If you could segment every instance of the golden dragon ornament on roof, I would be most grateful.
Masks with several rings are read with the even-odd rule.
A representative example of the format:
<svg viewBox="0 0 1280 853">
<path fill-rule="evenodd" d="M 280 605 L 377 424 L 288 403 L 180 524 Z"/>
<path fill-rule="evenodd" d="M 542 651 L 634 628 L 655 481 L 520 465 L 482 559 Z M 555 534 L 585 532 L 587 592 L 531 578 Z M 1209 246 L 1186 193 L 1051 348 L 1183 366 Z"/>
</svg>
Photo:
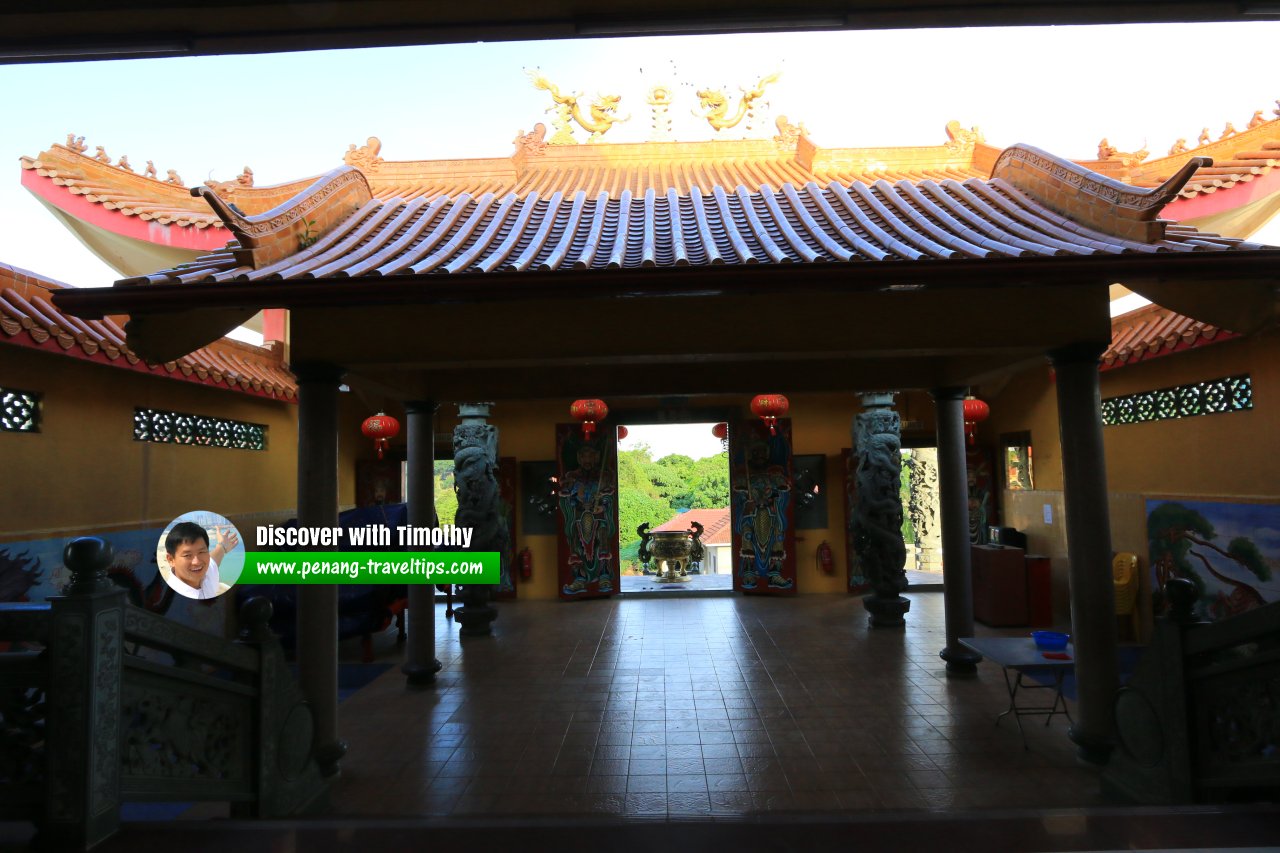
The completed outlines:
<svg viewBox="0 0 1280 853">
<path fill-rule="evenodd" d="M 547 144 L 556 145 L 576 144 L 572 134 L 571 119 L 590 134 L 588 142 L 598 142 L 615 124 L 628 121 L 630 116 L 620 117 L 616 115 L 621 99 L 621 95 L 609 94 L 599 94 L 590 104 L 587 115 L 583 114 L 580 104 L 583 93 L 564 94 L 537 69 L 527 72 L 535 88 L 549 92 L 555 105 L 556 117 L 552 123 L 556 132 Z"/>
<path fill-rule="evenodd" d="M 782 72 L 776 72 L 760 79 L 753 88 L 739 87 L 742 95 L 735 113 L 730 117 L 730 97 L 721 89 L 701 89 L 696 92 L 703 112 L 694 111 L 692 115 L 706 120 L 717 132 L 736 126 L 748 117 L 747 128 L 751 129 L 756 102 L 763 97 L 766 87 L 779 79 Z"/>
</svg>

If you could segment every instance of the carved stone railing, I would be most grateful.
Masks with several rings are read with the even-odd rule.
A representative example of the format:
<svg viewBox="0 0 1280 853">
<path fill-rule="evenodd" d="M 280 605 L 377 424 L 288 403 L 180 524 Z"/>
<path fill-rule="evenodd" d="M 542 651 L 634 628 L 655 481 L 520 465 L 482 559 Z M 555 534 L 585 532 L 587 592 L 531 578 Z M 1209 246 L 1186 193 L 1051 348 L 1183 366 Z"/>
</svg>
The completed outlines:
<svg viewBox="0 0 1280 853">
<path fill-rule="evenodd" d="M 1104 789 L 1114 796 L 1145 803 L 1221 802 L 1274 798 L 1280 787 L 1280 601 L 1216 623 L 1197 623 L 1191 613 L 1199 592 L 1189 580 L 1175 579 L 1164 588 L 1173 608 L 1170 617 L 1157 620 L 1154 636 L 1129 684 L 1116 697 L 1117 748 L 1104 775 Z"/>
<path fill-rule="evenodd" d="M 0 817 L 31 819 L 39 826 L 41 842 L 53 849 L 87 849 L 116 831 L 122 801 L 228 801 L 237 817 L 281 817 L 322 805 L 328 789 L 312 753 L 312 715 L 267 624 L 272 610 L 266 599 L 251 599 L 241 607 L 239 640 L 231 643 L 129 605 L 123 592 L 104 575 L 111 556 L 110 545 L 98 539 L 77 539 L 67 547 L 63 558 L 74 579 L 65 594 L 40 605 L 0 605 L 0 643 L 18 643 L 21 650 L 0 655 L 0 737 Z"/>
</svg>

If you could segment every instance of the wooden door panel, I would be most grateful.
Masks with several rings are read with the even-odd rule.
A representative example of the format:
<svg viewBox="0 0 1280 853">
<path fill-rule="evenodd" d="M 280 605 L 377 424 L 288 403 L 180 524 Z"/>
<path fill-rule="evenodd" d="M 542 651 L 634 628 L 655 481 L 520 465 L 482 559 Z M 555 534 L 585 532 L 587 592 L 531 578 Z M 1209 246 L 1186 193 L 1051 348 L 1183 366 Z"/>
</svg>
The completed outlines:
<svg viewBox="0 0 1280 853">
<path fill-rule="evenodd" d="M 735 587 L 748 594 L 795 595 L 796 577 L 791 421 L 784 418 L 777 421 L 774 435 L 762 421 L 753 419 L 732 425 L 730 432 L 730 465 Z"/>
<path fill-rule="evenodd" d="M 599 428 L 590 439 L 585 439 L 579 424 L 556 424 L 557 463 L 559 596 L 566 600 L 606 597 L 617 593 L 620 583 L 618 560 L 619 542 L 618 527 L 616 430 Z"/>
</svg>

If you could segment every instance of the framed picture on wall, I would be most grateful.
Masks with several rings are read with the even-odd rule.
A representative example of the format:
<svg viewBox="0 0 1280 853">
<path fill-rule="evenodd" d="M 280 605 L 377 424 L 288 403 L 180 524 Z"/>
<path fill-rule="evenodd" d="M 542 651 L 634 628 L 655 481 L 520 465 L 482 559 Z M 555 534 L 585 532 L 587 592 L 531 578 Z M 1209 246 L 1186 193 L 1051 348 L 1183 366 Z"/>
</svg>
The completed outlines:
<svg viewBox="0 0 1280 853">
<path fill-rule="evenodd" d="M 519 492 L 522 505 L 521 518 L 521 535 L 553 535 L 557 533 L 556 518 L 557 499 L 553 494 L 555 489 L 553 479 L 556 475 L 557 467 L 555 461 L 547 461 L 520 462 L 520 487 Z"/>
<path fill-rule="evenodd" d="M 826 529 L 828 525 L 827 485 L 826 476 L 826 456 L 821 454 L 798 455 L 793 455 L 793 493 L 795 497 L 795 524 L 797 529 Z"/>
</svg>

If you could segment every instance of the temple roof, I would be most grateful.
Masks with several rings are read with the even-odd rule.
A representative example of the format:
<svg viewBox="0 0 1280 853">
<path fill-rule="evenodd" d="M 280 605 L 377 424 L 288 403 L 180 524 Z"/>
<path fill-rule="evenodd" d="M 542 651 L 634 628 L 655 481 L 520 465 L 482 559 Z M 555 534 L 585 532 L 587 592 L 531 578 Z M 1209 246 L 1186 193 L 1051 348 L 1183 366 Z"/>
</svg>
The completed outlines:
<svg viewBox="0 0 1280 853">
<path fill-rule="evenodd" d="M 1112 342 L 1102 357 L 1101 370 L 1108 370 L 1166 355 L 1241 337 L 1237 334 L 1174 312 L 1155 304 L 1151 304 L 1114 318 L 1112 322 Z"/>
<path fill-rule="evenodd" d="M 49 291 L 64 290 L 64 285 L 21 269 L 0 264 L 0 342 L 27 346 L 154 375 L 189 381 L 271 398 L 295 400 L 297 391 L 296 381 L 277 355 L 268 350 L 233 340 L 223 339 L 180 358 L 161 364 L 146 362 L 129 348 L 123 326 L 112 317 L 95 320 L 83 320 L 60 311 L 48 298 Z"/>
<path fill-rule="evenodd" d="M 381 141 L 372 137 L 362 146 L 350 145 L 343 160 L 363 172 L 374 199 L 406 201 L 514 196 L 518 199 L 585 193 L 588 198 L 642 198 L 649 189 L 662 198 L 671 190 L 682 196 L 701 190 L 792 186 L 910 181 L 962 181 L 989 176 L 1000 149 L 985 143 L 980 132 L 950 121 L 945 144 L 917 147 L 821 148 L 798 127 L 781 118 L 774 139 L 565 145 L 547 144 L 543 125 L 517 137 L 513 155 L 499 158 L 392 162 L 381 157 Z M 82 138 L 70 138 L 33 157 L 22 157 L 23 184 L 46 203 L 80 219 L 91 218 L 86 205 L 98 206 L 103 212 L 92 224 L 145 242 L 156 224 L 188 234 L 184 237 L 166 236 L 165 244 L 207 251 L 222 245 L 229 236 L 221 217 L 188 194 L 178 175 L 147 177 L 117 163 L 101 149 L 92 157 Z M 1125 153 L 1100 145 L 1099 160 L 1077 161 L 1090 170 L 1138 187 L 1159 186 L 1194 157 L 1210 156 L 1216 161 L 1197 170 L 1163 215 L 1223 231 L 1211 216 L 1256 200 L 1261 195 L 1280 197 L 1280 120 L 1262 121 L 1259 112 L 1251 127 L 1189 149 L 1148 161 L 1146 152 Z M 315 180 L 311 178 L 268 187 L 255 187 L 249 167 L 236 180 L 208 184 L 245 215 L 257 215 L 278 206 Z M 1273 214 L 1277 201 L 1247 218 L 1254 227 Z M 1193 207 L 1182 202 L 1213 195 L 1217 198 Z M 1251 231 L 1227 228 L 1224 233 L 1245 237 Z M 129 267 L 125 275 L 144 271 Z"/>
<path fill-rule="evenodd" d="M 237 235 L 237 244 L 194 262 L 121 283 L 180 283 L 403 276 L 475 272 L 737 265 L 803 262 L 892 262 L 923 259 L 1048 257 L 1199 252 L 1260 247 L 1159 220 L 1156 215 L 1200 163 L 1186 162 L 1182 173 L 1157 189 L 1139 190 L 1091 173 L 1028 146 L 1014 146 L 999 156 L 991 179 L 808 183 L 756 190 L 693 187 L 689 193 L 624 190 L 616 200 L 605 193 L 541 193 L 377 200 L 352 166 L 333 171 L 288 203 L 260 217 L 241 217 L 211 189 L 197 188 Z"/>
<path fill-rule="evenodd" d="M 120 280 L 114 288 L 59 293 L 58 305 L 83 317 L 128 313 L 130 344 L 153 359 L 166 360 L 215 339 L 260 308 L 333 309 L 503 301 L 512 321 L 524 301 L 675 294 L 705 298 L 805 290 L 856 303 L 861 294 L 926 291 L 945 304 L 976 288 L 1035 290 L 1019 300 L 1089 299 L 1096 288 L 1118 280 L 1155 302 L 1245 334 L 1273 322 L 1278 249 L 1208 233 L 1160 218 L 1160 213 L 1207 160 L 1192 158 L 1158 188 L 1136 188 L 1029 146 L 1017 145 L 998 154 L 988 179 L 816 183 L 772 187 L 631 193 L 538 193 L 381 200 L 375 196 L 362 170 L 342 166 L 263 214 L 244 216 L 212 187 L 195 188 L 237 238 L 223 249 L 157 273 Z M 1035 335 L 1047 342 L 1093 320 L 1049 317 Z M 957 375 L 977 367 L 923 361 L 902 367 Z M 176 337 L 164 313 L 186 311 L 191 320 Z M 607 379 L 630 388 L 636 378 L 617 374 Z M 358 352 L 340 358 L 373 357 L 362 343 Z M 347 347 L 326 334 L 324 347 Z M 1055 287 L 1075 291 L 1075 295 L 1050 295 Z M 626 312 L 621 301 L 605 313 Z M 805 336 L 796 346 L 817 346 Z"/>
</svg>

